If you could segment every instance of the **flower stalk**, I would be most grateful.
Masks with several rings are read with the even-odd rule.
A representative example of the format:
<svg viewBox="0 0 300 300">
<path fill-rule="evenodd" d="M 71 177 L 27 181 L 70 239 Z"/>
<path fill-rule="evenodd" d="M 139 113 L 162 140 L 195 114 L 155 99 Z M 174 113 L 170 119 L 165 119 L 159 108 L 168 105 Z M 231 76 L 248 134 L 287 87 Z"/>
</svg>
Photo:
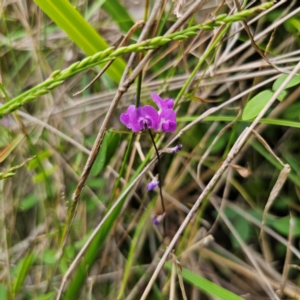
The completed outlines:
<svg viewBox="0 0 300 300">
<path fill-rule="evenodd" d="M 166 211 L 163 197 L 162 188 L 162 181 L 161 168 L 161 164 L 160 155 L 157 147 L 152 133 L 150 129 L 148 131 L 152 142 L 157 156 L 158 177 L 158 183 L 160 196 L 162 209 L 164 216 L 166 213 Z M 166 220 L 164 217 L 163 222 L 164 234 L 166 234 Z"/>
</svg>

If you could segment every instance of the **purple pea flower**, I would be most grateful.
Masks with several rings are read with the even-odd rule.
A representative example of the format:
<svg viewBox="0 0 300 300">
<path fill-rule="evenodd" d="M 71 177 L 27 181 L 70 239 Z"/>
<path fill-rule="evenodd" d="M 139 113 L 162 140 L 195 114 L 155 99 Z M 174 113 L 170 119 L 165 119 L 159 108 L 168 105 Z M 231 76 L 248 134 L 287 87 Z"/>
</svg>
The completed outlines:
<svg viewBox="0 0 300 300">
<path fill-rule="evenodd" d="M 139 107 L 134 110 L 131 115 L 132 127 L 132 131 L 137 132 L 146 129 L 151 129 L 158 130 L 159 121 L 159 117 L 157 111 L 151 106 L 147 105 L 143 107 Z"/>
<path fill-rule="evenodd" d="M 138 132 L 147 129 L 153 129 L 156 131 L 158 130 L 159 122 L 159 116 L 157 111 L 151 106 L 147 105 L 143 107 L 138 107 L 137 109 L 134 105 L 130 105 L 127 110 L 126 113 L 122 113 L 120 117 L 120 120 L 127 128 L 132 129 L 133 132 Z"/>
<path fill-rule="evenodd" d="M 172 148 L 167 148 L 162 150 L 163 153 L 176 153 L 180 151 L 180 149 L 181 151 L 183 147 L 182 144 L 179 144 L 174 147 Z"/>
<path fill-rule="evenodd" d="M 148 191 L 150 191 L 154 190 L 155 187 L 159 185 L 159 180 L 158 182 L 157 177 L 154 177 L 150 183 L 148 185 Z"/>
<path fill-rule="evenodd" d="M 151 96 L 152 98 L 155 102 L 159 109 L 158 113 L 160 118 L 159 123 L 159 131 L 168 132 L 174 132 L 176 129 L 176 112 L 172 109 L 174 105 L 174 101 L 173 99 L 169 99 L 163 100 L 161 97 L 154 93 L 152 93 Z"/>
<path fill-rule="evenodd" d="M 160 96 L 154 93 L 152 93 L 151 96 L 154 101 L 158 107 L 159 109 L 159 113 L 164 110 L 168 109 L 172 109 L 174 105 L 174 100 L 170 99 L 163 100 Z"/>
<path fill-rule="evenodd" d="M 159 130 L 166 132 L 174 132 L 176 129 L 176 112 L 171 109 L 166 109 L 162 111 L 159 117 L 160 117 L 159 122 Z"/>
<path fill-rule="evenodd" d="M 135 106 L 134 105 L 130 105 L 127 110 L 126 113 L 122 113 L 120 116 L 120 120 L 127 128 L 131 129 L 132 127 L 130 117 L 133 111 L 135 110 Z"/>
<path fill-rule="evenodd" d="M 172 109 L 174 105 L 174 100 L 170 99 L 163 100 L 156 94 L 152 93 L 151 96 L 157 105 L 160 111 L 155 110 L 155 108 L 149 105 L 137 107 L 137 109 L 134 105 L 130 105 L 125 113 L 120 114 L 120 120 L 126 127 L 130 129 L 134 132 L 138 132 L 143 130 L 152 129 L 159 132 L 161 131 L 166 132 L 174 132 L 176 129 L 176 112 Z"/>
<path fill-rule="evenodd" d="M 153 225 L 158 226 L 164 218 L 166 214 L 165 211 L 163 214 L 156 216 L 153 217 L 152 220 Z"/>
</svg>

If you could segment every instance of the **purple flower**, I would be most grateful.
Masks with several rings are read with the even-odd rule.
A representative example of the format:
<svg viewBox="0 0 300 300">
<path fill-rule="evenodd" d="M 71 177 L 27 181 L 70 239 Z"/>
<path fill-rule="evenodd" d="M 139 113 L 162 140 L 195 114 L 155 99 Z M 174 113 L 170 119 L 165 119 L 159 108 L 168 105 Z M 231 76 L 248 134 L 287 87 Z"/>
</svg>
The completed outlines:
<svg viewBox="0 0 300 300">
<path fill-rule="evenodd" d="M 159 132 L 161 131 L 166 132 L 174 132 L 176 129 L 176 112 L 172 109 L 174 105 L 174 101 L 171 99 L 162 100 L 157 94 L 152 93 L 151 95 L 160 110 L 158 111 L 153 107 L 149 105 L 137 107 L 137 109 L 134 105 L 130 105 L 125 113 L 120 114 L 120 120 L 126 127 L 130 129 L 134 132 L 138 132 L 143 130 L 152 129 Z"/>
<path fill-rule="evenodd" d="M 127 110 L 126 113 L 122 113 L 120 116 L 120 120 L 126 127 L 130 129 L 132 128 L 131 123 L 130 117 L 132 113 L 135 109 L 135 106 L 134 105 L 130 105 Z"/>
<path fill-rule="evenodd" d="M 176 112 L 171 109 L 166 109 L 162 111 L 159 117 L 159 129 L 160 131 L 169 132 L 174 132 L 176 129 Z"/>
<path fill-rule="evenodd" d="M 148 185 L 148 191 L 150 191 L 154 190 L 154 189 L 158 184 L 159 186 L 159 182 L 155 176 L 150 183 Z"/>
<path fill-rule="evenodd" d="M 170 99 L 163 100 L 161 97 L 154 93 L 152 93 L 151 96 L 155 102 L 159 109 L 158 113 L 160 118 L 159 121 L 159 126 L 158 130 L 160 131 L 169 132 L 174 132 L 176 129 L 176 112 L 172 109 L 174 105 L 174 100 Z"/>
<path fill-rule="evenodd" d="M 171 148 L 167 148 L 163 150 L 162 151 L 162 152 L 167 153 L 176 153 L 180 151 L 180 149 L 181 151 L 183 146 L 180 144 L 176 145 L 175 147 Z"/>
<path fill-rule="evenodd" d="M 143 107 L 139 107 L 134 110 L 131 115 L 132 127 L 132 131 L 137 132 L 146 129 L 151 129 L 158 130 L 159 121 L 159 117 L 157 111 L 151 106 L 147 105 Z"/>
<path fill-rule="evenodd" d="M 155 215 L 152 219 L 153 226 L 154 225 L 158 226 L 164 218 L 166 214 L 165 211 L 163 214 L 156 216 Z"/>
<path fill-rule="evenodd" d="M 159 122 L 159 116 L 157 111 L 151 106 L 147 105 L 143 107 L 134 108 L 136 107 L 134 105 L 130 105 L 127 110 L 126 113 L 122 113 L 120 117 L 120 120 L 127 128 L 132 129 L 133 132 L 138 132 L 147 129 L 151 129 L 158 130 Z"/>
<path fill-rule="evenodd" d="M 152 93 L 151 96 L 155 102 L 159 109 L 159 113 L 164 110 L 168 109 L 172 109 L 174 105 L 174 100 L 170 99 L 163 100 L 160 96 L 154 93 Z"/>
</svg>

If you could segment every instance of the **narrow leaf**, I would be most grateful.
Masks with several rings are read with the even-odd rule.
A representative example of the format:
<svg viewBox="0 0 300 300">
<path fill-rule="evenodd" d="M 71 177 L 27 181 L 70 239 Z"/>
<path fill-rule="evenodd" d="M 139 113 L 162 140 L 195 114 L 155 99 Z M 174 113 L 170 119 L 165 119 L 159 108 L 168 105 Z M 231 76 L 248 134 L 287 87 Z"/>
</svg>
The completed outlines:
<svg viewBox="0 0 300 300">
<path fill-rule="evenodd" d="M 79 47 L 88 55 L 92 55 L 109 47 L 105 40 L 99 35 L 96 31 L 83 17 L 67 0 L 35 0 L 36 4 L 63 30 L 67 33 L 71 40 Z M 107 74 L 118 84 L 125 68 L 125 63 L 121 58 L 117 58 L 107 71 Z"/>
<path fill-rule="evenodd" d="M 192 272 L 186 268 L 182 268 L 182 273 L 183 279 L 196 287 L 200 290 L 213 297 L 216 297 L 217 299 L 226 300 L 242 300 L 243 298 L 220 286 L 202 277 L 197 274 Z M 171 264 L 166 262 L 165 267 L 169 270 L 171 270 Z"/>
<path fill-rule="evenodd" d="M 21 262 L 19 268 L 17 277 L 14 284 L 13 290 L 13 294 L 16 295 L 16 294 L 19 290 L 23 284 L 28 273 L 33 262 L 34 255 L 32 254 L 34 253 L 29 253 Z"/>
</svg>

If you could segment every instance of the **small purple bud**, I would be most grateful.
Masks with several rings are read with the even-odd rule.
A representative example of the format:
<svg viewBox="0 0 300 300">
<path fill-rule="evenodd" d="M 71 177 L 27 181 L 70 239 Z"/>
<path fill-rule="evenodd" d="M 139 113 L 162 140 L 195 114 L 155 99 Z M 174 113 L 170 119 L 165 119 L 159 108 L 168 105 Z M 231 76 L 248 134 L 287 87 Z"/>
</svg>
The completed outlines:
<svg viewBox="0 0 300 300">
<path fill-rule="evenodd" d="M 156 216 L 153 217 L 152 220 L 153 225 L 158 226 L 164 218 L 166 214 L 165 211 L 163 214 Z"/>
<path fill-rule="evenodd" d="M 172 153 L 176 153 L 180 151 L 181 149 L 182 151 L 182 146 L 183 148 L 182 144 L 180 144 L 176 146 L 172 149 Z"/>
<path fill-rule="evenodd" d="M 159 182 L 155 176 L 150 183 L 148 185 L 148 191 L 150 191 L 154 190 L 154 189 L 158 184 L 159 186 Z"/>
<path fill-rule="evenodd" d="M 162 152 L 167 153 L 176 153 L 180 151 L 180 149 L 181 151 L 183 147 L 182 144 L 180 144 L 172 148 L 167 148 L 163 150 L 162 151 Z"/>
</svg>

